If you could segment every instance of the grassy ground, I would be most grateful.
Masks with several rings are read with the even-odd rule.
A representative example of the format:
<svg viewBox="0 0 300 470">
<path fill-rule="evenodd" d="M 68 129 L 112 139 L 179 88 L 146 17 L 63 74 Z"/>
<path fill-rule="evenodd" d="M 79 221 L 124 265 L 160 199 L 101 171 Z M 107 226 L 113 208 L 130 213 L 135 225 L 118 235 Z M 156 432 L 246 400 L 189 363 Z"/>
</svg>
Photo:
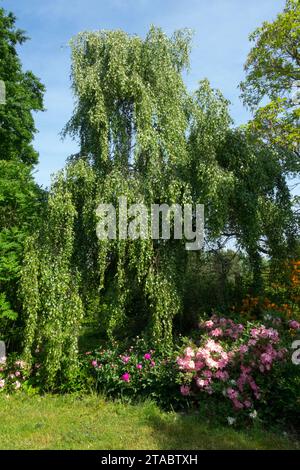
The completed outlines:
<svg viewBox="0 0 300 470">
<path fill-rule="evenodd" d="M 164 413 L 151 403 L 147 403 L 137 406 L 132 406 L 106 402 L 97 396 L 88 396 L 81 399 L 71 396 L 59 396 L 31 397 L 19 395 L 8 397 L 1 395 L 0 400 L 0 449 L 73 449 L 122 450 L 126 449 L 163 450 L 184 449 L 188 450 L 209 449 L 294 449 L 299 448 L 299 443 L 294 442 L 286 437 L 259 430 L 254 430 L 243 432 L 228 428 L 210 426 L 195 416 L 183 416 L 173 413 Z"/>
</svg>

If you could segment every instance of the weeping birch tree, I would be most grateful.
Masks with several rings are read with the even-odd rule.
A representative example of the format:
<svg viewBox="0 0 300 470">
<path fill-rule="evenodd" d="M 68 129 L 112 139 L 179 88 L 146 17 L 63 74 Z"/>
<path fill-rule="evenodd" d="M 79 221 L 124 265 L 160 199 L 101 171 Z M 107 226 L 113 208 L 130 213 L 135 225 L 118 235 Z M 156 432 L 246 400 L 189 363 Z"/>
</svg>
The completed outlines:
<svg viewBox="0 0 300 470">
<path fill-rule="evenodd" d="M 35 237 L 28 240 L 22 279 L 22 291 L 25 325 L 24 353 L 28 362 L 37 348 L 43 355 L 43 371 L 48 387 L 53 388 L 62 378 L 70 379 L 76 370 L 79 329 L 83 320 L 97 320 L 98 328 L 110 338 L 131 336 L 142 333 L 158 346 L 172 343 L 174 320 L 183 314 L 183 302 L 187 287 L 183 281 L 189 256 L 185 248 L 185 240 L 154 240 L 150 238 L 99 240 L 96 234 L 97 219 L 96 210 L 100 202 L 117 206 L 119 197 L 126 197 L 129 204 L 171 204 L 200 203 L 205 205 L 207 238 L 215 240 L 227 230 L 234 229 L 244 249 L 257 253 L 260 237 L 265 229 L 260 219 L 268 201 L 272 209 L 277 203 L 274 193 L 280 171 L 276 166 L 276 156 L 272 162 L 275 171 L 259 184 L 241 184 L 242 178 L 251 180 L 251 164 L 241 173 L 239 157 L 244 141 L 235 140 L 236 146 L 226 153 L 231 124 L 227 102 L 221 94 L 211 89 L 207 80 L 201 81 L 195 94 L 188 93 L 181 74 L 188 68 L 191 36 L 188 30 L 177 31 L 170 39 L 160 29 L 152 27 L 144 40 L 120 31 L 83 32 L 72 40 L 72 84 L 75 100 L 74 112 L 64 131 L 79 141 L 80 153 L 70 158 L 66 168 L 56 176 L 51 188 L 47 208 L 40 231 Z M 253 191 L 261 203 L 255 219 L 256 228 L 245 235 L 253 222 L 246 216 L 255 212 L 248 197 Z M 238 193 L 244 204 L 235 202 Z M 253 161 L 254 148 L 247 154 Z M 261 169 L 268 172 L 263 163 L 259 163 Z M 266 161 L 257 155 L 257 162 Z"/>
</svg>

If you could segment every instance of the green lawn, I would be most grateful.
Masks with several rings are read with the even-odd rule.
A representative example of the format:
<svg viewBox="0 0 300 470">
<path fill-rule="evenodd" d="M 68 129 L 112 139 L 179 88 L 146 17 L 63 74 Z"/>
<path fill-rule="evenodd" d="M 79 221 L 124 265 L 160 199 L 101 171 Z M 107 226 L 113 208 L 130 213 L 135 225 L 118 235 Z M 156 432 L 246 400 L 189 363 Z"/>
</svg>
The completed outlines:
<svg viewBox="0 0 300 470">
<path fill-rule="evenodd" d="M 193 450 L 204 449 L 294 449 L 299 448 L 299 443 L 294 442 L 286 437 L 259 430 L 254 430 L 242 432 L 229 428 L 210 426 L 195 416 L 184 416 L 173 413 L 162 413 L 153 403 L 147 403 L 137 406 L 132 406 L 107 402 L 97 396 L 88 396 L 81 399 L 71 396 L 59 396 L 31 397 L 19 395 L 7 397 L 2 395 L 0 399 L 0 449 L 106 449 L 111 450 L 124 449 L 164 450 L 181 449 Z"/>
</svg>

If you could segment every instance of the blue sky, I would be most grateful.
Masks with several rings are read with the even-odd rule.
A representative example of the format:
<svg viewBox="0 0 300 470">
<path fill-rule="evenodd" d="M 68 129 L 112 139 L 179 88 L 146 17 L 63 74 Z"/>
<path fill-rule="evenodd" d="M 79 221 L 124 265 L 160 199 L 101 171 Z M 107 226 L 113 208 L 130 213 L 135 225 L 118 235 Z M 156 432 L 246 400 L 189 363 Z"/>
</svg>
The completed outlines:
<svg viewBox="0 0 300 470">
<path fill-rule="evenodd" d="M 176 29 L 186 27 L 194 29 L 193 50 L 191 57 L 191 70 L 185 80 L 190 90 L 195 89 L 199 80 L 207 77 L 213 86 L 219 88 L 232 103 L 231 112 L 236 124 L 244 123 L 249 117 L 239 98 L 238 83 L 244 78 L 243 65 L 250 48 L 248 37 L 251 32 L 265 20 L 273 20 L 284 7 L 285 0 L 99 0 L 0 0 L 0 5 L 14 12 L 18 19 L 17 26 L 26 31 L 31 39 L 19 50 L 24 69 L 30 69 L 40 78 L 47 88 L 45 99 L 46 112 L 36 114 L 36 125 L 39 132 L 35 140 L 35 148 L 40 152 L 40 162 L 37 169 L 36 178 L 39 183 L 45 186 L 49 185 L 51 174 L 63 167 L 67 156 L 77 150 L 77 144 L 68 138 L 61 142 L 59 133 L 72 114 L 73 100 L 70 88 L 70 51 L 68 45 L 69 39 L 80 31 L 104 29 L 122 29 L 129 33 L 144 36 L 151 24 L 162 27 L 166 33 L 170 34 Z"/>
</svg>

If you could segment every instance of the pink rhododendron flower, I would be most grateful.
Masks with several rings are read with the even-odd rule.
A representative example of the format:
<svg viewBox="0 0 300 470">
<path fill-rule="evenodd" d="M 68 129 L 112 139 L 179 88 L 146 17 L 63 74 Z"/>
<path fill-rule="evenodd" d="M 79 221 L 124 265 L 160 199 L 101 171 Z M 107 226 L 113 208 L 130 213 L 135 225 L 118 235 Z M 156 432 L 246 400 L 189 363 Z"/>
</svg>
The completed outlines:
<svg viewBox="0 0 300 470">
<path fill-rule="evenodd" d="M 195 370 L 195 362 L 191 360 L 188 358 L 178 358 L 177 361 L 177 363 L 180 369 L 182 370 L 186 370 L 190 371 Z"/>
<path fill-rule="evenodd" d="M 272 363 L 272 357 L 271 355 L 267 353 L 263 353 L 261 356 L 261 361 L 263 365 L 264 363 L 264 365 Z"/>
<path fill-rule="evenodd" d="M 234 400 L 238 398 L 238 392 L 232 388 L 228 388 L 226 392 L 230 399 Z"/>
<path fill-rule="evenodd" d="M 281 361 L 284 358 L 287 353 L 288 352 L 286 348 L 282 348 L 277 352 L 277 356 Z"/>
<path fill-rule="evenodd" d="M 235 356 L 235 352 L 234 351 L 230 351 L 227 353 L 228 363 L 232 361 L 233 360 Z"/>
<path fill-rule="evenodd" d="M 251 367 L 246 367 L 242 365 L 241 366 L 241 372 L 242 370 L 243 374 L 247 374 L 251 373 L 251 369 L 252 371 Z"/>
<path fill-rule="evenodd" d="M 267 329 L 263 324 L 261 327 L 257 328 L 253 328 L 250 332 L 251 336 L 255 339 L 267 339 L 267 338 L 271 340 L 271 342 L 276 343 L 279 341 L 279 336 L 278 331 L 272 328 Z"/>
<path fill-rule="evenodd" d="M 300 323 L 295 320 L 293 320 L 289 322 L 289 327 L 296 330 L 300 329 Z"/>
<path fill-rule="evenodd" d="M 205 363 L 201 361 L 195 361 L 195 370 L 198 371 L 204 368 L 205 367 Z"/>
<path fill-rule="evenodd" d="M 199 388 L 203 388 L 209 384 L 208 380 L 204 380 L 204 379 L 197 378 L 196 381 L 196 383 Z"/>
<path fill-rule="evenodd" d="M 205 347 L 210 351 L 212 352 L 216 352 L 221 353 L 223 350 L 222 346 L 214 341 L 215 340 L 208 340 Z"/>
<path fill-rule="evenodd" d="M 195 362 L 191 360 L 187 360 L 189 361 L 186 364 L 186 369 L 191 371 L 195 370 Z"/>
<path fill-rule="evenodd" d="M 211 331 L 211 336 L 215 337 L 219 337 L 223 335 L 223 331 L 219 328 L 217 328 Z"/>
<path fill-rule="evenodd" d="M 213 358 L 209 357 L 206 359 L 206 363 L 208 367 L 213 368 L 218 368 L 218 361 L 215 361 Z"/>
<path fill-rule="evenodd" d="M 146 353 L 144 356 L 144 359 L 147 360 L 151 360 L 151 354 L 150 353 Z"/>
<path fill-rule="evenodd" d="M 215 373 L 215 377 L 220 380 L 223 381 L 225 381 L 229 379 L 229 375 L 227 371 L 223 371 L 219 370 Z"/>
<path fill-rule="evenodd" d="M 142 364 L 137 364 L 137 366 L 136 366 L 138 370 L 141 370 L 143 368 Z"/>
<path fill-rule="evenodd" d="M 196 360 L 200 360 L 199 361 L 203 360 L 208 357 L 209 357 L 210 353 L 209 350 L 208 350 L 204 348 L 199 348 L 196 354 Z"/>
<path fill-rule="evenodd" d="M 211 371 L 209 370 L 205 370 L 204 372 L 203 370 L 203 375 L 207 378 L 211 378 L 213 375 Z"/>
<path fill-rule="evenodd" d="M 184 352 L 185 356 L 189 357 L 190 358 L 194 357 L 195 355 L 195 354 L 194 350 L 190 347 L 189 347 L 187 348 L 186 348 Z"/>
<path fill-rule="evenodd" d="M 207 320 L 209 321 L 205 321 L 204 324 L 205 327 L 210 329 L 211 328 L 214 326 L 214 322 L 211 320 Z"/>
<path fill-rule="evenodd" d="M 221 359 L 217 362 L 217 366 L 219 369 L 223 369 L 227 366 L 228 362 L 228 359 L 227 358 L 223 358 Z"/>
<path fill-rule="evenodd" d="M 190 394 L 190 390 L 191 390 L 189 386 L 184 386 L 184 385 L 180 387 L 180 391 L 183 396 L 188 396 Z"/>
<path fill-rule="evenodd" d="M 259 389 L 259 388 L 252 377 L 250 377 L 249 380 L 249 384 L 252 389 L 255 392 L 253 393 L 258 393 Z"/>
<path fill-rule="evenodd" d="M 93 360 L 91 363 L 91 364 L 93 367 L 97 367 L 97 363 L 98 364 L 96 360 Z"/>
<path fill-rule="evenodd" d="M 185 367 L 186 362 L 183 358 L 179 357 L 178 357 L 176 361 L 178 366 L 179 366 L 179 369 L 183 370 Z"/>
<path fill-rule="evenodd" d="M 243 403 L 242 403 L 238 400 L 237 399 L 233 399 L 232 402 L 235 408 L 238 409 L 243 409 L 244 406 Z"/>
</svg>

